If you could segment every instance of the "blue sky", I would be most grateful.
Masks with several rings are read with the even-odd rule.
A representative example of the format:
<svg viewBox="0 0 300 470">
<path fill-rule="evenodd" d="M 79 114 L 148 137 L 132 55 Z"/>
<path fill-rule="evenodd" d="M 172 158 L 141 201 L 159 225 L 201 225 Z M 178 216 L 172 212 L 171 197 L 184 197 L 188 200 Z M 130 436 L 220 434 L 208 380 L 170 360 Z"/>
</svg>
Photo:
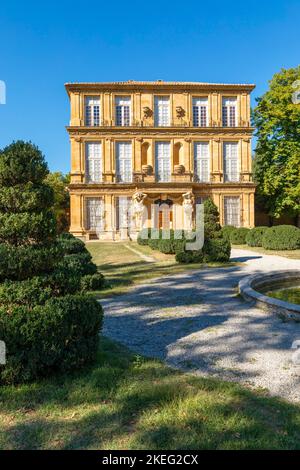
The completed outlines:
<svg viewBox="0 0 300 470">
<path fill-rule="evenodd" d="M 69 142 L 65 127 L 69 119 L 68 99 L 63 85 L 67 81 L 114 81 L 131 79 L 140 80 L 164 80 L 222 82 L 247 82 L 256 83 L 252 101 L 266 90 L 269 78 L 282 68 L 294 67 L 300 63 L 300 40 L 299 29 L 300 7 L 299 1 L 215 1 L 207 2 L 183 0 L 142 2 L 132 1 L 70 1 L 50 2 L 30 1 L 22 2 L 11 0 L 0 4 L 0 79 L 7 83 L 7 105 L 0 105 L 0 148 L 17 139 L 31 140 L 42 149 L 52 171 L 69 171 Z"/>
</svg>

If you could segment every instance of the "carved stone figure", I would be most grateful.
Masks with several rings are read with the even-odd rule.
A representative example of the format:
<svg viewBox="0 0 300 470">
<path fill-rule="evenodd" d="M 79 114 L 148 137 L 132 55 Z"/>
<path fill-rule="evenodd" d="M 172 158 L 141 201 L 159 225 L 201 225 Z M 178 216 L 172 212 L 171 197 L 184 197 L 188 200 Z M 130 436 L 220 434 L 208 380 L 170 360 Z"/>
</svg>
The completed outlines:
<svg viewBox="0 0 300 470">
<path fill-rule="evenodd" d="M 136 190 L 132 197 L 133 204 L 132 209 L 132 214 L 134 218 L 135 216 L 136 227 L 139 231 L 141 228 L 142 222 L 142 218 L 145 207 L 144 204 L 144 200 L 145 200 L 147 196 L 148 195 L 140 191 Z"/>
<path fill-rule="evenodd" d="M 195 199 L 193 193 L 190 191 L 182 195 L 183 199 L 184 220 L 184 229 L 187 230 L 192 230 L 193 226 L 193 219 L 194 203 Z"/>
</svg>

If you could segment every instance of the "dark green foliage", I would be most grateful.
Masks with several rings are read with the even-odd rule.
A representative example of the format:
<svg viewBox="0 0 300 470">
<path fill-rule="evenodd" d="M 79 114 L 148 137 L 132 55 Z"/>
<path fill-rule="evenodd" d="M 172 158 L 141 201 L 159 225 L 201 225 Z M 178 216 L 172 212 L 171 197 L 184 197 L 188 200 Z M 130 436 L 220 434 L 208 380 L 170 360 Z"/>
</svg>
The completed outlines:
<svg viewBox="0 0 300 470">
<path fill-rule="evenodd" d="M 176 261 L 183 264 L 196 263 L 202 263 L 204 258 L 204 256 L 202 250 L 190 250 L 188 251 L 182 251 L 177 253 L 175 257 Z"/>
<path fill-rule="evenodd" d="M 66 370 L 78 367 L 95 358 L 102 318 L 102 310 L 100 304 L 87 296 L 72 296 L 81 290 L 81 275 L 95 273 L 97 268 L 91 261 L 91 256 L 81 242 L 68 238 L 56 239 L 56 221 L 51 209 L 53 202 L 53 191 L 44 182 L 48 170 L 43 156 L 38 148 L 29 143 L 17 142 L 0 151 L 0 339 L 6 343 L 7 364 L 0 367 L 0 382 L 20 382 L 34 379 L 40 375 L 45 375 L 55 370 Z M 73 248 L 66 249 L 66 240 Z M 76 253 L 64 256 L 65 251 Z"/>
<path fill-rule="evenodd" d="M 150 236 L 151 229 L 145 228 L 147 229 L 142 229 L 139 233 L 137 239 L 137 243 L 140 245 L 148 245 L 148 243 Z"/>
<path fill-rule="evenodd" d="M 63 234 L 58 237 L 59 242 L 65 254 L 74 254 L 78 253 L 87 252 L 87 250 L 84 242 L 70 234 L 66 234 L 71 236 L 66 238 L 65 234 Z"/>
<path fill-rule="evenodd" d="M 52 188 L 54 195 L 54 200 L 52 205 L 52 209 L 55 215 L 56 220 L 57 224 L 57 228 L 58 234 L 68 230 L 70 222 L 69 218 L 70 210 L 70 198 L 68 189 L 68 185 L 70 182 L 70 175 L 64 175 L 60 172 L 56 172 L 52 173 L 49 173 L 44 181 Z"/>
<path fill-rule="evenodd" d="M 300 248 L 300 229 L 294 226 L 288 225 L 281 225 L 277 226 L 271 227 L 264 233 L 262 240 L 262 244 L 263 248 L 271 250 L 294 250 Z"/>
<path fill-rule="evenodd" d="M 8 239 L 10 244 L 17 245 L 31 244 L 31 241 L 34 240 L 39 243 L 48 239 L 53 239 L 56 233 L 56 222 L 51 211 L 43 211 L 38 213 L 29 213 L 25 212 L 13 214 L 14 213 L 8 213 L 0 214 L 0 243 L 6 242 Z"/>
<path fill-rule="evenodd" d="M 169 254 L 175 254 L 184 250 L 184 247 L 186 242 L 183 238 L 183 240 L 167 239 L 160 239 L 158 243 L 158 248 L 162 253 Z"/>
<path fill-rule="evenodd" d="M 228 239 L 229 240 L 230 240 L 230 236 L 231 232 L 233 232 L 236 228 L 235 226 L 227 225 L 226 225 L 221 228 L 221 232 L 223 237 Z"/>
<path fill-rule="evenodd" d="M 216 238 L 220 236 L 221 227 L 219 221 L 219 212 L 217 207 L 212 200 L 213 199 L 207 198 L 204 202 L 204 227 L 205 239 L 210 238 Z"/>
<path fill-rule="evenodd" d="M 225 238 L 213 238 L 211 239 L 207 239 L 204 244 L 203 250 L 204 254 L 204 262 L 228 262 L 230 259 L 231 249 L 231 245 L 229 240 Z"/>
<path fill-rule="evenodd" d="M 102 289 L 105 285 L 105 279 L 102 273 L 96 273 L 95 274 L 82 276 L 81 281 L 81 290 L 84 292 L 94 291 Z"/>
<path fill-rule="evenodd" d="M 40 185 L 48 174 L 48 168 L 43 156 L 38 148 L 29 142 L 17 141 L 6 147 L 0 151 L 0 187 L 15 187 L 18 189 L 17 185 L 31 183 Z"/>
<path fill-rule="evenodd" d="M 12 246 L 8 244 L 0 244 L 0 282 L 6 279 L 19 280 L 23 280 L 38 275 L 51 272 L 55 268 L 59 261 L 63 257 L 63 253 L 57 243 L 52 243 L 48 245 L 18 246 Z"/>
<path fill-rule="evenodd" d="M 246 240 L 247 245 L 253 247 L 262 247 L 262 239 L 264 234 L 268 229 L 268 227 L 262 226 L 258 227 L 253 228 L 247 233 Z"/>
<path fill-rule="evenodd" d="M 246 244 L 246 239 L 248 232 L 249 234 L 249 229 L 245 227 L 235 227 L 230 233 L 230 242 L 233 244 L 237 245 L 241 245 Z"/>
<path fill-rule="evenodd" d="M 6 383 L 16 383 L 35 379 L 40 376 L 46 376 L 55 371 L 66 371 L 81 367 L 95 358 L 99 342 L 99 332 L 101 328 L 103 315 L 101 306 L 94 298 L 84 295 L 77 295 L 51 299 L 42 306 L 36 306 L 29 312 L 26 306 L 13 307 L 8 314 L 6 307 L 0 307 L 0 338 L 5 341 L 8 354 L 6 366 L 0 366 L 0 379 Z"/>
<path fill-rule="evenodd" d="M 293 86 L 300 78 L 300 65 L 294 68 L 284 69 L 274 75 L 269 84 L 269 88 L 257 101 L 257 105 L 252 114 L 253 123 L 256 129 L 257 144 L 256 148 L 253 168 L 254 172 L 254 179 L 257 184 L 257 194 L 270 216 L 278 218 L 282 215 L 287 215 L 300 218 L 300 179 L 299 175 L 300 161 L 300 106 L 291 99 L 297 89 Z"/>
<path fill-rule="evenodd" d="M 30 212 L 34 212 L 43 209 L 49 209 L 49 204 L 53 202 L 54 198 L 53 190 L 45 184 L 35 184 L 28 182 L 29 183 L 20 184 L 9 187 L 6 186 L 0 187 L 0 212 L 9 212 L 13 213 Z"/>
</svg>

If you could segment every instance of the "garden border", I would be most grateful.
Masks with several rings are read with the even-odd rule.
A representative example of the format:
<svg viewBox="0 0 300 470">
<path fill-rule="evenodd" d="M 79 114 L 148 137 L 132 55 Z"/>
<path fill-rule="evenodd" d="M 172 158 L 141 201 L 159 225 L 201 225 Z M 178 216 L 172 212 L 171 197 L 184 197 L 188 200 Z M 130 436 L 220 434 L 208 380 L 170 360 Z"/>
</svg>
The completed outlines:
<svg viewBox="0 0 300 470">
<path fill-rule="evenodd" d="M 269 287 L 274 287 L 274 284 L 296 280 L 300 282 L 300 270 L 286 270 L 284 271 L 277 271 L 270 274 L 257 274 L 248 276 L 240 281 L 238 287 L 240 295 L 246 300 L 252 302 L 263 309 L 276 314 L 285 320 L 291 320 L 300 322 L 300 305 L 294 304 L 270 297 L 259 292 L 255 289 L 260 289 Z"/>
</svg>

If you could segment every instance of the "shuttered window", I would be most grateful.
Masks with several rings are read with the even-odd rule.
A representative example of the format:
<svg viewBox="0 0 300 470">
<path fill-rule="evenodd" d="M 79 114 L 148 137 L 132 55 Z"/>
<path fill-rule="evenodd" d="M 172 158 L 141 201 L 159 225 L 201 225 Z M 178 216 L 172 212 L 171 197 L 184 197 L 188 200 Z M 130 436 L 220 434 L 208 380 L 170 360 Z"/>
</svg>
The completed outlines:
<svg viewBox="0 0 300 470">
<path fill-rule="evenodd" d="M 103 231 L 104 225 L 104 206 L 103 199 L 95 197 L 95 198 L 86 198 L 87 226 L 87 230 L 94 230 L 98 232 Z"/>
<path fill-rule="evenodd" d="M 171 163 L 170 146 L 170 142 L 156 142 L 155 149 L 155 155 L 156 177 L 157 182 L 167 182 L 171 181 Z"/>
<path fill-rule="evenodd" d="M 100 142 L 90 142 L 86 144 L 85 150 L 86 162 L 86 181 L 89 183 L 97 183 L 102 182 L 102 148 Z"/>
<path fill-rule="evenodd" d="M 119 126 L 130 126 L 131 103 L 131 99 L 130 96 L 126 97 L 127 96 L 118 96 L 120 97 L 116 97 L 116 125 Z"/>
<path fill-rule="evenodd" d="M 238 197 L 224 197 L 224 221 L 225 225 L 230 225 L 238 227 L 240 226 L 240 198 Z"/>
<path fill-rule="evenodd" d="M 228 127 L 235 127 L 237 124 L 237 99 L 235 98 L 223 98 L 222 103 L 222 116 L 223 126 Z"/>
<path fill-rule="evenodd" d="M 196 142 L 194 145 L 194 180 L 198 182 L 210 182 L 210 165 L 209 146 L 209 142 Z"/>
<path fill-rule="evenodd" d="M 154 112 L 155 118 L 155 126 L 169 126 L 170 124 L 170 100 L 168 96 L 156 96 L 154 102 L 155 100 L 155 114 Z"/>
<path fill-rule="evenodd" d="M 224 167 L 224 182 L 239 182 L 239 172 L 238 149 L 238 142 L 227 142 L 223 144 Z"/>
<path fill-rule="evenodd" d="M 96 96 L 86 96 L 85 99 L 85 125 L 88 126 L 99 126 L 100 124 L 100 98 Z"/>
<path fill-rule="evenodd" d="M 200 97 L 198 98 L 193 98 L 193 126 L 200 127 L 204 127 L 208 126 L 208 100 L 209 99 Z"/>
<path fill-rule="evenodd" d="M 131 142 L 116 142 L 116 171 L 117 181 L 121 183 L 132 182 L 132 146 Z"/>
</svg>

